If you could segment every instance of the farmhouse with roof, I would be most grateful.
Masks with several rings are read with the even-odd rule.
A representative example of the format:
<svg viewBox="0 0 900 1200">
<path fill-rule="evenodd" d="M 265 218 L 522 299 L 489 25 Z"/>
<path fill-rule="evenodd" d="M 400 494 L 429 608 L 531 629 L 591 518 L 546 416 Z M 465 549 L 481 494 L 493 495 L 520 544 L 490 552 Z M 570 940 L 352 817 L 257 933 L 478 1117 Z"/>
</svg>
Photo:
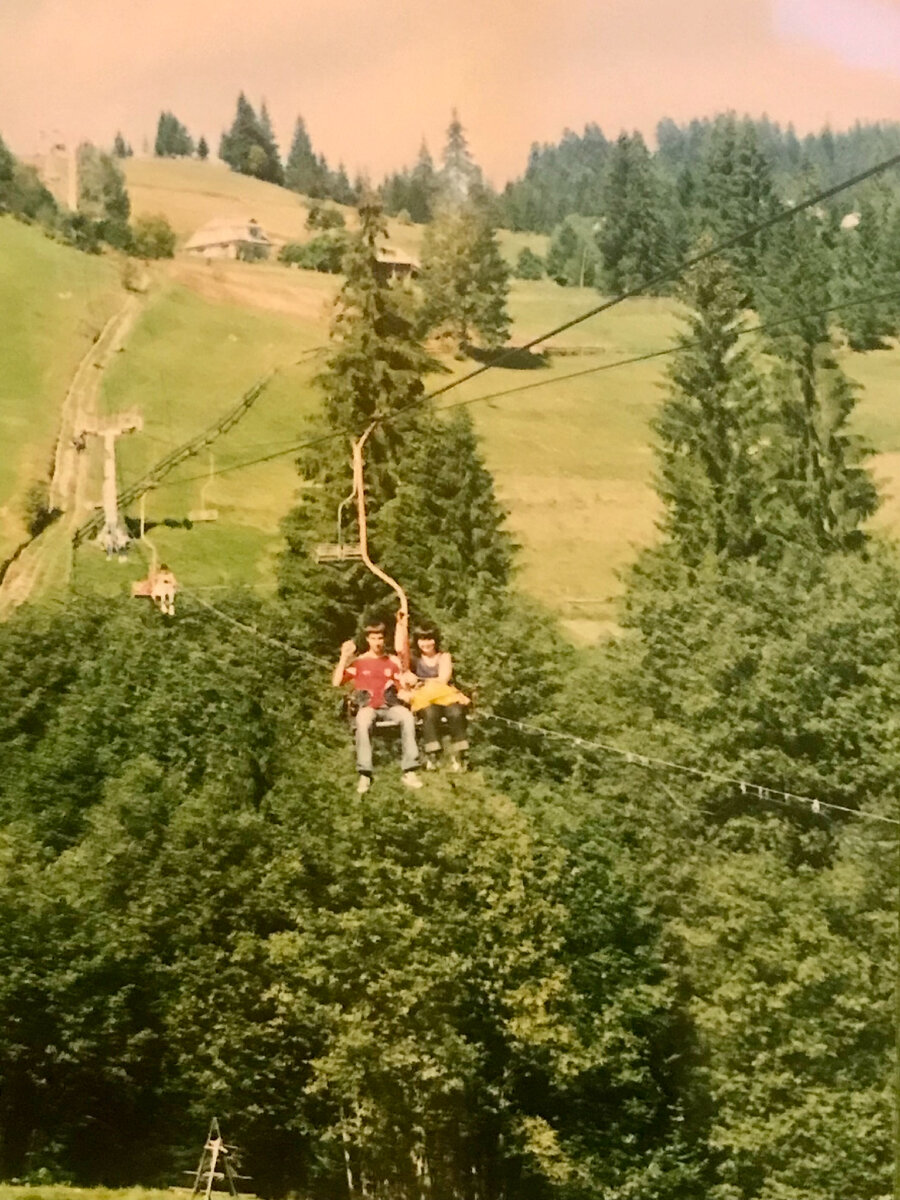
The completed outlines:
<svg viewBox="0 0 900 1200">
<path fill-rule="evenodd" d="M 271 240 L 255 219 L 232 217 L 212 220 L 195 232 L 184 247 L 187 253 L 206 258 L 222 258 L 255 261 L 269 258 L 272 245 Z"/>
<path fill-rule="evenodd" d="M 375 267 L 378 275 L 385 279 L 398 278 L 416 278 L 421 270 L 419 262 L 401 251 L 389 246 L 383 246 L 378 251 Z"/>
</svg>

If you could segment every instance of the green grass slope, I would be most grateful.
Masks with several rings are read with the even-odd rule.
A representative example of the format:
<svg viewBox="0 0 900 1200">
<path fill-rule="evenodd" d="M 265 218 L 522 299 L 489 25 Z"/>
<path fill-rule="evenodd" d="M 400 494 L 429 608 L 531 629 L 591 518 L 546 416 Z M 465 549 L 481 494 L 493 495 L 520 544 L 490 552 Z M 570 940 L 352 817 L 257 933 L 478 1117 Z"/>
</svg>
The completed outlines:
<svg viewBox="0 0 900 1200">
<path fill-rule="evenodd" d="M 276 242 L 307 240 L 316 235 L 305 228 L 310 201 L 290 191 L 234 172 L 218 160 L 207 161 L 135 157 L 123 161 L 134 216 L 164 213 L 182 244 L 199 228 L 211 220 L 231 217 L 254 218 Z M 390 244 L 414 256 L 420 256 L 424 227 L 392 220 L 388 221 Z M 526 244 L 539 254 L 545 254 L 548 239 L 542 235 L 500 231 L 501 247 L 509 262 L 513 262 Z M 340 208 L 350 229 L 356 224 L 355 209 L 332 205 Z"/>
<path fill-rule="evenodd" d="M 339 279 L 271 264 L 208 263 L 180 257 L 162 269 L 130 341 L 103 378 L 103 403 L 107 411 L 136 407 L 144 413 L 144 432 L 121 439 L 119 483 L 133 482 L 154 461 L 216 420 L 267 369 L 282 368 L 244 420 L 201 456 L 186 462 L 145 500 L 151 536 L 125 569 L 107 565 L 93 546 L 78 551 L 77 586 L 114 593 L 140 574 L 153 551 L 170 562 L 186 585 L 214 590 L 232 584 L 271 588 L 279 521 L 297 496 L 298 482 L 290 455 L 245 468 L 246 460 L 276 453 L 295 441 L 318 398 L 312 381 L 319 361 L 309 352 L 324 345 Z M 622 570 L 654 536 L 659 504 L 651 487 L 654 464 L 650 423 L 660 401 L 665 359 L 565 378 L 670 345 L 679 322 L 674 302 L 650 298 L 632 300 L 550 339 L 550 366 L 531 370 L 497 368 L 452 391 L 442 403 L 469 403 L 491 471 L 521 550 L 520 582 L 559 613 L 577 636 L 594 637 L 613 626 Z M 20 492 L 37 467 L 45 465 L 66 380 L 116 297 L 115 262 L 88 258 L 48 242 L 32 230 L 0 220 L 0 300 L 16 321 L 0 334 L 14 351 L 15 371 L 4 379 L 0 413 L 17 450 L 0 468 L 0 501 Z M 135 211 L 163 211 L 184 236 L 206 220 L 238 210 L 258 219 L 279 237 L 305 237 L 305 203 L 290 192 L 243 177 L 213 163 L 130 160 L 127 166 Z M 864 387 L 856 425 L 877 452 L 872 464 L 886 499 L 875 524 L 894 532 L 900 530 L 900 420 L 895 401 L 900 351 L 840 353 L 843 366 Z M 564 289 L 547 281 L 512 283 L 513 340 L 526 341 L 585 312 L 599 301 L 591 289 Z M 416 253 L 423 230 L 392 223 L 393 242 Z M 505 253 L 513 258 L 523 243 L 545 249 L 545 240 L 504 233 Z M 217 509 L 218 522 L 189 524 L 191 511 Z M 447 361 L 454 374 L 464 374 L 476 364 Z"/>
<path fill-rule="evenodd" d="M 0 458 L 0 561 L 6 557 L 26 534 L 21 513 L 24 494 L 32 483 L 49 478 L 61 407 L 71 377 L 99 331 L 123 300 L 115 259 L 89 256 L 49 240 L 35 227 L 25 225 L 7 216 L 0 218 L 0 438 L 5 451 Z"/>
</svg>

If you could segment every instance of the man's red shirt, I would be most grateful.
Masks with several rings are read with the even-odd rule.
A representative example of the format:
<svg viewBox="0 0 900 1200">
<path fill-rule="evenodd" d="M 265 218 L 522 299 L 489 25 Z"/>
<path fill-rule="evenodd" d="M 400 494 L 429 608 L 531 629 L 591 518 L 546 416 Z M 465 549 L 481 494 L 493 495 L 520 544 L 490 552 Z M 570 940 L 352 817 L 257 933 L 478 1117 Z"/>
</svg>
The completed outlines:
<svg viewBox="0 0 900 1200">
<path fill-rule="evenodd" d="M 392 658 L 386 655 L 377 657 L 362 655 L 350 663 L 345 669 L 342 682 L 352 681 L 356 691 L 367 691 L 370 697 L 366 707 L 380 708 L 384 706 L 384 696 L 386 688 L 390 683 L 398 684 L 401 670 L 399 664 Z"/>
</svg>

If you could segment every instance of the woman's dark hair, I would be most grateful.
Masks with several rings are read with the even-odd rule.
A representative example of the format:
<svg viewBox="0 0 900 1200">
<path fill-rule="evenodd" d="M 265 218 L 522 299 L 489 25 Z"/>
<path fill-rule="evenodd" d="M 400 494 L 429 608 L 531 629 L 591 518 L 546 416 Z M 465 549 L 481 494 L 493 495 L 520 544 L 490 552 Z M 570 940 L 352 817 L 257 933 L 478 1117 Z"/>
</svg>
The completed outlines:
<svg viewBox="0 0 900 1200">
<path fill-rule="evenodd" d="M 434 639 L 437 648 L 440 643 L 440 636 L 439 631 L 435 626 L 429 625 L 422 625 L 415 630 L 415 640 Z"/>
</svg>

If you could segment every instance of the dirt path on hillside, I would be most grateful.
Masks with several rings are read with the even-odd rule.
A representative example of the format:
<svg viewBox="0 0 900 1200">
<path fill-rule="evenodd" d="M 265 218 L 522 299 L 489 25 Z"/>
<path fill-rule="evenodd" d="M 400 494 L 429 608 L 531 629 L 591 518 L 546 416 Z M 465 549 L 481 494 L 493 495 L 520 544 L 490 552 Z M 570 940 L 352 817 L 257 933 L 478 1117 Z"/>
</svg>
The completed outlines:
<svg viewBox="0 0 900 1200">
<path fill-rule="evenodd" d="M 0 587 L 0 620 L 5 617 L 48 581 L 63 587 L 67 581 L 71 565 L 70 547 L 72 534 L 94 507 L 87 490 L 92 453 L 96 453 L 96 439 L 89 439 L 86 449 L 79 452 L 74 442 L 89 420 L 97 416 L 103 372 L 127 338 L 142 307 L 142 298 L 130 294 L 120 309 L 107 323 L 76 369 L 62 405 L 53 474 L 49 489 L 49 504 L 63 515 L 29 544 L 9 567 Z"/>
</svg>

